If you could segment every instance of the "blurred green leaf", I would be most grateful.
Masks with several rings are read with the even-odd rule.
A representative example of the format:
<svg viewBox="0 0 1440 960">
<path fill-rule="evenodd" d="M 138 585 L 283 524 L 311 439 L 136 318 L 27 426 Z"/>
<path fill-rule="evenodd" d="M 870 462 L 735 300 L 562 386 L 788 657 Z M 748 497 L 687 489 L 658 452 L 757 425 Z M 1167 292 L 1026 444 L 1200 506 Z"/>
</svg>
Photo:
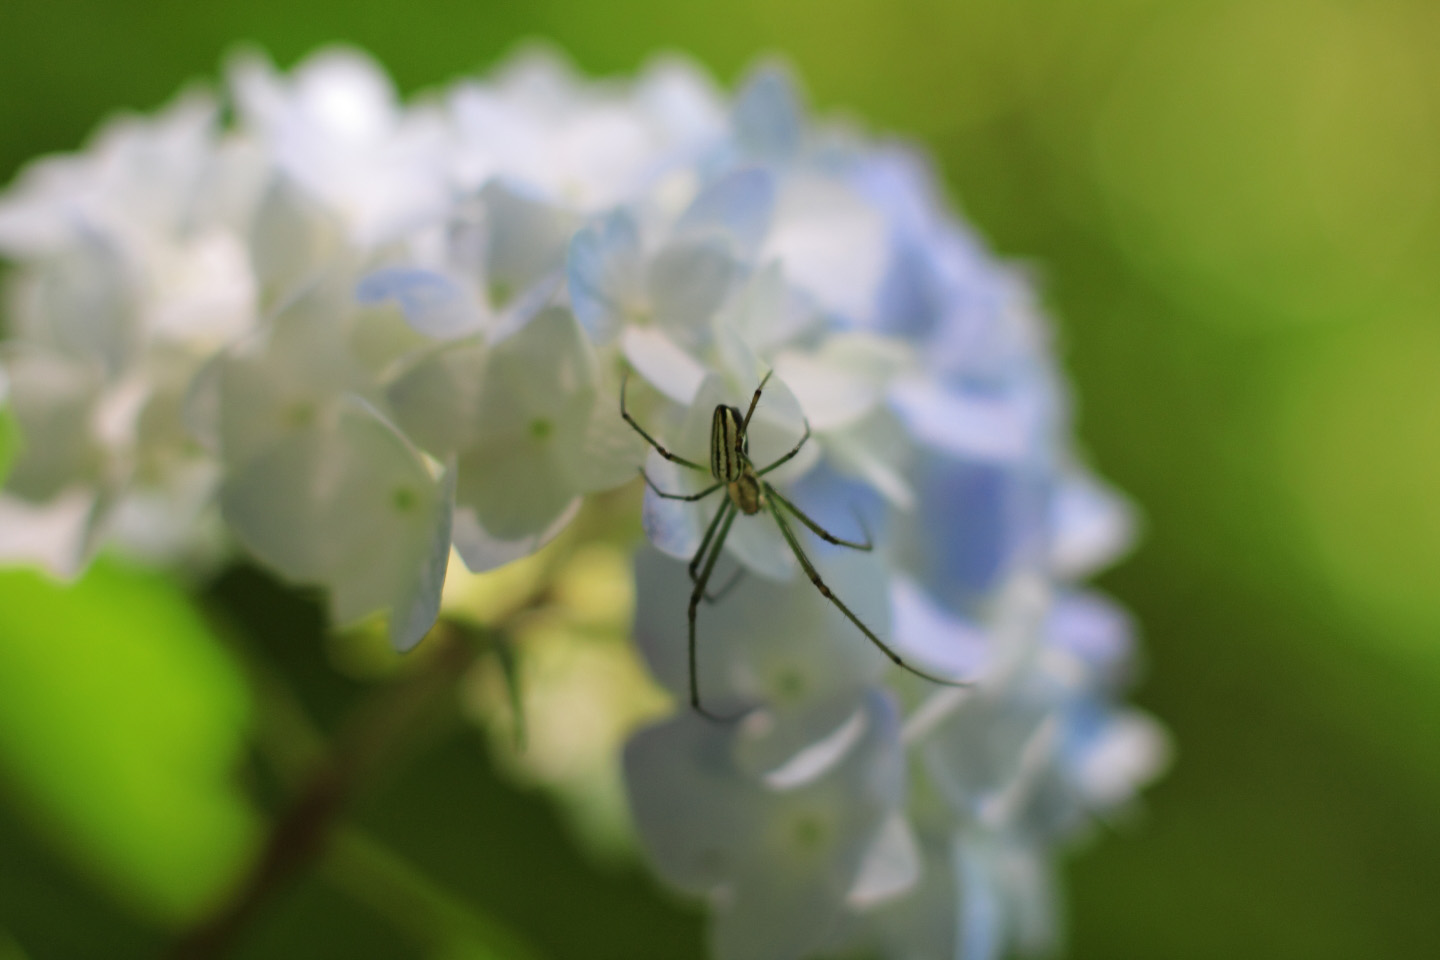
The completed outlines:
<svg viewBox="0 0 1440 960">
<path fill-rule="evenodd" d="M 0 777 L 28 819 L 85 872 L 136 913 L 165 924 L 191 920 L 223 893 L 250 859 L 259 820 L 234 787 L 233 776 L 252 708 L 243 678 L 179 588 L 163 578 L 100 561 L 78 583 L 64 586 L 25 568 L 0 572 Z"/>
<path fill-rule="evenodd" d="M 431 944 L 431 956 L 439 960 L 535 960 L 537 953 L 505 925 L 439 887 L 415 867 L 359 830 L 342 830 L 332 839 L 324 867 L 333 884 L 370 906 L 377 914 L 388 916 L 397 928 L 409 930 L 417 941 Z"/>
<path fill-rule="evenodd" d="M 13 461 L 19 445 L 18 431 L 13 418 L 8 409 L 0 407 L 0 485 L 3 485 Z"/>
</svg>

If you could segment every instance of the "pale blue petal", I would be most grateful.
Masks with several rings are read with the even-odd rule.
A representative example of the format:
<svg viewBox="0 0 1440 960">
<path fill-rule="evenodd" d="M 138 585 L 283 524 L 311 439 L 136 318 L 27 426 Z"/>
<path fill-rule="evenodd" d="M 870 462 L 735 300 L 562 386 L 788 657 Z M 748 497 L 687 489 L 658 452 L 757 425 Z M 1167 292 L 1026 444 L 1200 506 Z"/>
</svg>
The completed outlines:
<svg viewBox="0 0 1440 960">
<path fill-rule="evenodd" d="M 1088 473 L 1076 471 L 1062 478 L 1054 494 L 1051 511 L 1053 530 L 1051 562 L 1056 574 L 1068 578 L 1078 578 L 1093 573 L 1129 550 L 1137 537 L 1136 510 L 1125 498 Z"/>
<path fill-rule="evenodd" d="M 767 65 L 752 73 L 740 90 L 731 116 L 736 138 L 744 150 L 761 159 L 782 160 L 791 158 L 798 150 L 803 132 L 803 110 L 795 82 L 787 71 L 777 65 Z"/>
<path fill-rule="evenodd" d="M 997 882 L 992 876 L 984 852 L 957 835 L 953 846 L 954 868 L 957 875 L 961 907 L 959 921 L 959 956 L 965 960 L 1001 960 L 1004 944 L 1004 914 Z"/>
<path fill-rule="evenodd" d="M 894 645 L 907 660 L 928 671 L 957 680 L 973 679 L 983 671 L 988 659 L 990 643 L 984 631 L 972 623 L 952 615 L 929 597 L 917 584 L 903 576 L 896 576 L 892 582 L 890 594 L 894 618 Z"/>
<path fill-rule="evenodd" d="M 1094 678 L 1111 679 L 1121 672 L 1133 652 L 1134 628 L 1130 616 L 1123 608 L 1099 593 L 1064 591 L 1057 595 L 1050 611 L 1046 626 L 1046 639 L 1051 646 L 1084 664 L 1087 671 Z"/>
<path fill-rule="evenodd" d="M 567 276 L 572 307 L 578 320 L 595 344 L 609 343 L 618 335 L 630 311 L 642 295 L 639 233 L 633 218 L 626 211 L 615 211 L 581 229 L 571 241 L 567 262 Z"/>
<path fill-rule="evenodd" d="M 647 483 L 642 508 L 642 524 L 648 540 L 659 550 L 671 556 L 688 561 L 699 547 L 702 535 L 700 508 L 697 504 L 661 497 Z M 647 458 L 645 469 L 652 482 L 663 491 L 690 496 L 704 488 L 698 484 L 701 477 L 709 484 L 708 476 L 670 462 L 652 450 Z M 725 493 L 718 492 L 706 500 L 706 518 L 711 517 Z"/>
<path fill-rule="evenodd" d="M 890 400 L 912 434 L 920 441 L 952 455 L 979 461 L 1012 462 L 1033 454 L 1042 438 L 1039 412 L 1024 394 L 966 391 L 945 387 L 935 381 L 913 381 L 896 385 L 890 392 Z"/>
<path fill-rule="evenodd" d="M 911 470 L 918 501 L 914 510 L 902 517 L 896 537 L 903 568 L 941 605 L 962 614 L 976 612 L 991 592 L 1019 570 L 1042 567 L 1048 531 L 1044 513 L 1048 500 L 1045 477 L 1019 468 L 931 455 L 922 458 Z"/>
<path fill-rule="evenodd" d="M 748 168 L 727 175 L 703 189 L 677 223 L 676 236 L 702 238 L 720 235 L 732 241 L 739 253 L 751 258 L 764 242 L 774 214 L 776 192 L 772 175 L 762 168 Z"/>
<path fill-rule="evenodd" d="M 472 294 L 459 282 L 438 272 L 410 267 L 392 267 L 380 270 L 365 277 L 357 287 L 356 296 L 363 303 L 380 303 L 393 300 L 399 304 L 409 325 L 419 333 L 441 340 L 458 339 L 478 332 L 484 327 L 485 317 Z"/>
</svg>

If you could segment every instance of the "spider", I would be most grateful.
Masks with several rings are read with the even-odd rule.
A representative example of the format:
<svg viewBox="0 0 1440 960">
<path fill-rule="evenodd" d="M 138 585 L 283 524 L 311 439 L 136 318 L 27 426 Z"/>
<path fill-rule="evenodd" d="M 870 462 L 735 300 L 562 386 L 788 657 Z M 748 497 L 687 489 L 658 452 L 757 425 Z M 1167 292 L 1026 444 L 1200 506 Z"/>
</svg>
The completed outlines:
<svg viewBox="0 0 1440 960">
<path fill-rule="evenodd" d="M 752 516 L 768 510 L 799 564 L 817 590 L 897 666 L 924 679 L 947 686 L 965 687 L 969 684 L 934 676 L 909 664 L 865 624 L 826 585 L 799 542 L 787 513 L 826 542 L 865 553 L 874 549 L 867 532 L 864 542 L 847 540 L 831 534 L 762 478 L 794 458 L 810 438 L 811 430 L 807 419 L 802 436 L 793 448 L 768 465 L 757 469 L 748 456 L 748 427 L 773 370 L 764 375 L 743 417 L 738 407 L 719 404 L 712 414 L 709 468 L 672 453 L 659 443 L 630 415 L 625 404 L 628 373 L 621 383 L 620 404 L 622 418 L 664 458 L 689 469 L 708 473 L 715 483 L 694 494 L 662 492 L 642 467 L 640 471 L 650 489 L 664 499 L 697 502 L 724 488 L 725 498 L 711 520 L 688 568 L 693 587 L 688 606 L 688 657 L 690 706 L 711 720 L 724 720 L 705 709 L 700 703 L 696 655 L 696 622 L 698 605 L 703 598 L 714 603 L 735 584 L 738 574 L 715 595 L 707 593 L 709 581 L 737 514 Z"/>
</svg>

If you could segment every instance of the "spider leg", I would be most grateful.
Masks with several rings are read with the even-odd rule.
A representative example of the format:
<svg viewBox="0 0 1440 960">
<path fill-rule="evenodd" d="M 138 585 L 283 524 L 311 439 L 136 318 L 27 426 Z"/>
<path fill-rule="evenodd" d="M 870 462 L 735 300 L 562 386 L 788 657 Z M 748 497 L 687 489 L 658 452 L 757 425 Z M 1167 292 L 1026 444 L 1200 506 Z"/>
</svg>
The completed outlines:
<svg viewBox="0 0 1440 960">
<path fill-rule="evenodd" d="M 748 428 L 749 423 L 761 397 L 763 391 L 770 378 L 773 376 L 773 369 L 766 373 L 753 395 L 752 400 L 742 423 L 740 433 L 743 436 Z"/>
<path fill-rule="evenodd" d="M 674 454 L 669 451 L 641 427 L 638 423 L 628 412 L 626 405 L 626 388 L 628 384 L 628 371 L 622 379 L 620 401 L 620 411 L 623 419 L 637 432 L 664 458 L 692 469 L 708 473 L 708 468 Z"/>
<path fill-rule="evenodd" d="M 716 532 L 722 522 L 722 518 L 734 506 L 733 501 L 727 497 L 715 514 L 707 528 L 699 547 L 689 564 L 689 576 L 693 584 L 698 579 L 698 571 Z"/>
<path fill-rule="evenodd" d="M 826 585 L 799 543 L 795 534 L 780 511 L 777 500 L 769 500 L 769 508 L 788 544 L 810 580 L 823 596 L 832 603 L 876 646 L 897 666 L 919 677 L 941 685 L 955 687 L 969 687 L 973 684 L 939 677 L 908 664 L 894 649 L 878 638 Z"/>
<path fill-rule="evenodd" d="M 696 624 L 697 610 L 736 515 L 736 511 L 722 508 L 720 512 L 726 514 L 710 544 L 703 544 L 696 554 L 692 565 L 698 560 L 708 545 L 710 554 L 705 559 L 703 569 L 694 586 L 688 605 L 688 657 L 690 700 L 692 708 L 709 719 L 724 722 L 732 718 L 721 717 L 711 713 L 700 705 L 696 651 Z"/>
<path fill-rule="evenodd" d="M 811 435 L 811 430 L 807 418 L 804 422 L 805 427 L 803 435 L 794 447 L 788 452 L 761 470 L 757 471 L 757 476 L 762 476 L 774 470 L 788 462 L 798 454 Z"/>
<path fill-rule="evenodd" d="M 742 565 L 734 572 L 730 578 L 719 590 L 714 593 L 707 592 L 704 596 L 704 600 L 712 605 L 720 603 L 743 578 L 746 571 Z"/>
<path fill-rule="evenodd" d="M 698 579 L 698 568 L 725 513 L 734 508 L 734 502 L 727 497 L 718 510 L 707 528 L 699 548 L 690 563 L 688 573 L 693 585 Z M 738 582 L 745 570 L 742 566 L 716 594 L 705 593 L 704 599 L 711 604 L 718 603 Z"/>
<path fill-rule="evenodd" d="M 874 549 L 867 530 L 864 542 L 849 541 L 835 536 L 827 531 L 787 499 L 777 492 L 772 485 L 765 483 L 764 489 L 767 496 L 775 500 L 809 529 L 822 539 L 832 544 L 866 552 Z M 863 520 L 856 515 L 864 531 Z"/>
<path fill-rule="evenodd" d="M 642 467 L 640 472 L 649 488 L 659 496 L 665 499 L 693 502 L 703 499 L 720 488 L 724 484 L 716 483 L 693 495 L 687 495 L 668 493 L 659 489 Z"/>
</svg>

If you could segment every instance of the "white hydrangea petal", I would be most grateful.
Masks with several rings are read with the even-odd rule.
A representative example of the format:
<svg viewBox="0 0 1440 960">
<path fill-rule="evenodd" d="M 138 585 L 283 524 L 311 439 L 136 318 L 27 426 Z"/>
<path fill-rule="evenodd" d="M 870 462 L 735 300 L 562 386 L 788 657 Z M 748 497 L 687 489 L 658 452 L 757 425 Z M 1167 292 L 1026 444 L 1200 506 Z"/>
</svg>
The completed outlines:
<svg viewBox="0 0 1440 960">
<path fill-rule="evenodd" d="M 331 318 L 329 299 L 317 289 L 293 302 L 266 328 L 228 352 L 219 371 L 220 447 L 226 462 L 238 465 L 282 439 L 315 423 L 341 395 L 364 390 L 371 378 L 358 362 Z"/>
<path fill-rule="evenodd" d="M 702 603 L 697 613 L 697 665 L 702 701 L 718 709 L 722 704 L 767 702 L 778 705 L 809 703 L 850 694 L 883 676 L 890 661 L 807 581 L 800 579 L 787 584 L 746 576 L 718 604 Z M 693 588 L 684 563 L 644 548 L 636 555 L 637 601 L 635 634 L 656 679 L 683 701 L 689 698 L 686 607 Z M 882 640 L 891 634 L 888 598 L 881 582 L 885 566 L 874 557 L 850 550 L 822 556 L 817 552 L 815 562 L 827 584 Z M 736 564 L 722 560 L 709 586 L 713 594 L 736 574 Z"/>
<path fill-rule="evenodd" d="M 689 145 L 713 141 L 723 132 L 724 110 L 720 94 L 711 78 L 694 62 L 686 57 L 662 53 L 645 64 L 635 88 L 635 97 L 649 115 L 660 120 L 665 129 L 672 131 L 676 142 Z"/>
<path fill-rule="evenodd" d="M 956 951 L 959 902 L 949 840 L 939 844 L 927 836 L 919 850 L 921 875 L 915 885 L 899 897 L 868 905 L 852 904 L 852 911 L 829 945 L 825 955 L 873 954 L 877 956 L 909 958 L 965 958 Z"/>
<path fill-rule="evenodd" d="M 921 876 L 922 865 L 919 845 L 907 819 L 901 813 L 894 813 L 886 820 L 861 864 L 858 874 L 846 897 L 847 903 L 852 909 L 868 909 L 902 896 L 914 888 Z"/>
<path fill-rule="evenodd" d="M 789 582 L 795 579 L 798 566 L 793 551 L 783 536 L 773 518 L 766 510 L 751 517 L 738 516 L 725 545 L 725 550 L 748 570 L 765 579 L 780 582 Z"/>
<path fill-rule="evenodd" d="M 568 243 L 578 223 L 574 215 L 502 182 L 492 181 L 481 190 L 480 197 L 487 220 L 489 239 L 486 264 L 492 299 L 504 300 L 527 289 L 547 275 L 562 268 Z"/>
<path fill-rule="evenodd" d="M 824 438 L 827 456 L 840 471 L 865 481 L 893 505 L 903 511 L 910 511 L 915 505 L 917 497 L 908 474 L 915 457 L 904 431 L 889 411 L 883 408 L 873 408 L 870 413 L 840 429 L 829 431 Z"/>
<path fill-rule="evenodd" d="M 15 349 L 5 352 L 4 361 L 9 380 L 9 408 L 23 437 L 28 438 L 14 461 L 6 485 L 9 491 L 35 503 L 47 501 L 72 485 L 94 483 L 102 470 L 102 452 L 91 421 L 102 387 L 93 369 L 44 350 Z"/>
<path fill-rule="evenodd" d="M 485 324 L 485 316 L 472 293 L 461 283 L 438 272 L 416 268 L 392 267 L 377 271 L 362 279 L 355 293 L 360 302 L 373 304 L 394 301 L 399 304 L 409 325 L 418 332 L 435 339 L 450 340 L 469 336 L 482 330 Z"/>
<path fill-rule="evenodd" d="M 818 780 L 799 789 L 770 794 L 772 803 L 754 855 L 741 863 L 715 919 L 711 942 L 718 958 L 793 958 L 810 955 L 825 941 L 841 919 L 847 892 L 853 885 L 867 851 L 902 798 L 904 789 L 903 762 L 894 742 L 897 731 L 893 710 L 882 696 L 873 693 L 866 698 L 864 736 L 835 768 Z"/>
<path fill-rule="evenodd" d="M 244 121 L 262 137 L 280 168 L 342 223 L 348 241 L 370 247 L 436 217 L 450 194 L 442 173 L 445 136 L 433 113 L 422 108 L 401 112 L 389 80 L 371 58 L 353 49 L 333 48 L 313 54 L 287 78 L 281 77 L 259 56 L 238 60 L 231 72 L 231 81 Z"/>
<path fill-rule="evenodd" d="M 658 872 L 674 886 L 699 894 L 709 893 L 735 872 L 737 859 L 748 854 L 747 841 L 763 827 L 767 811 L 764 794 L 739 776 L 730 757 L 730 730 L 691 712 L 683 712 L 636 733 L 626 745 L 624 759 L 630 802 L 641 842 Z"/>
<path fill-rule="evenodd" d="M 706 329 L 710 319 L 725 301 L 738 274 L 738 267 L 724 240 L 712 238 L 677 240 L 665 246 L 650 261 L 646 276 L 646 287 L 654 321 L 676 339 L 689 343 Z"/>
<path fill-rule="evenodd" d="M 737 253 L 746 258 L 753 257 L 768 233 L 775 206 L 775 187 L 772 175 L 762 168 L 752 167 L 727 174 L 704 188 L 677 222 L 675 232 L 677 237 L 688 239 L 704 239 L 717 236 L 730 241 Z"/>
<path fill-rule="evenodd" d="M 662 330 L 652 327 L 630 327 L 625 328 L 621 338 L 621 350 L 630 364 L 646 381 L 675 402 L 688 406 L 692 403 L 706 377 L 706 370 L 685 350 L 679 346 Z"/>
<path fill-rule="evenodd" d="M 1049 856 L 1022 840 L 976 834 L 958 834 L 954 842 L 954 855 L 960 890 L 960 943 L 962 955 L 998 959 L 1013 952 L 1023 955 L 1053 954 L 1058 945 L 1055 879 Z"/>
<path fill-rule="evenodd" d="M 596 396 L 597 362 L 594 349 L 569 310 L 551 306 L 539 312 L 511 336 L 491 343 L 481 394 L 481 421 L 478 428 L 482 438 L 531 430 L 537 417 L 549 418 L 551 428 L 571 439 L 578 437 Z"/>
<path fill-rule="evenodd" d="M 646 461 L 648 444 L 622 417 L 619 409 L 620 375 L 612 365 L 602 369 L 594 403 L 580 443 L 564 450 L 567 470 L 577 490 L 588 493 L 611 489 L 635 479 L 638 465 Z"/>
<path fill-rule="evenodd" d="M 460 473 L 457 496 L 460 503 L 474 510 L 477 521 L 487 533 L 503 541 L 523 540 L 544 530 L 563 514 L 577 494 L 569 477 L 549 449 L 547 440 L 531 437 L 514 437 L 508 443 L 494 438 L 463 451 L 459 459 Z"/>
<path fill-rule="evenodd" d="M 577 493 L 560 451 L 579 445 L 588 425 L 595 397 L 595 360 L 591 346 L 569 311 L 552 307 L 541 312 L 510 337 L 491 346 L 481 387 L 475 443 L 460 453 L 459 503 L 474 508 L 480 527 L 501 541 L 519 540 L 544 530 L 563 512 Z"/>
<path fill-rule="evenodd" d="M 386 400 L 398 425 L 414 442 L 433 456 L 443 459 L 472 443 L 478 428 L 476 424 L 487 353 L 484 345 L 475 341 L 442 346 L 413 359 L 386 387 Z"/>
<path fill-rule="evenodd" d="M 340 227 L 332 216 L 290 179 L 277 175 L 272 180 L 253 216 L 247 239 L 251 262 L 254 266 L 261 306 L 272 306 L 282 303 L 297 291 L 303 289 L 338 251 L 342 242 Z"/>
<path fill-rule="evenodd" d="M 836 887 L 800 872 L 778 858 L 773 862 L 755 864 L 750 872 L 739 874 L 735 893 L 727 897 L 715 914 L 710 942 L 712 955 L 718 960 L 795 960 L 809 955 L 825 938 L 839 918 L 841 894 Z M 822 822 L 829 809 L 798 811 L 795 818 L 803 823 Z M 825 829 L 838 829 L 826 824 Z"/>
<path fill-rule="evenodd" d="M 457 504 L 453 520 L 452 538 L 455 549 L 470 572 L 483 573 L 535 553 L 559 535 L 579 513 L 583 500 L 577 496 L 566 506 L 549 526 L 539 532 L 513 540 L 502 540 L 487 532 L 480 524 L 475 511 L 471 508 Z"/>
<path fill-rule="evenodd" d="M 416 544 L 425 547 L 415 566 L 415 573 L 403 587 L 394 604 L 389 623 L 389 640 L 396 650 L 404 652 L 414 648 L 432 627 L 438 618 L 451 550 L 455 489 L 456 465 L 449 463 L 440 479 L 427 543 Z"/>
<path fill-rule="evenodd" d="M 776 372 L 793 391 L 812 428 L 818 432 L 843 428 L 868 413 L 879 402 L 880 390 L 864 378 L 834 363 L 827 363 L 823 358 L 791 351 L 781 354 L 776 360 Z"/>
<path fill-rule="evenodd" d="M 865 735 L 865 710 L 853 710 L 839 726 L 816 737 L 807 730 L 803 730 L 800 750 L 785 750 L 789 754 L 780 764 L 770 763 L 760 778 L 768 789 L 783 792 L 813 783 L 842 761 Z M 782 712 L 782 720 L 776 723 L 775 717 L 750 714 L 753 719 L 763 721 L 759 725 L 767 728 L 780 727 L 787 732 L 800 724 L 793 723 L 793 712 Z M 772 742 L 776 737 L 766 737 Z"/>
<path fill-rule="evenodd" d="M 772 261 L 752 273 L 741 288 L 734 293 L 717 315 L 717 321 L 732 329 L 744 341 L 758 351 L 767 352 L 779 346 L 800 338 L 816 326 L 821 319 L 809 302 L 792 290 L 779 263 Z"/>
<path fill-rule="evenodd" d="M 911 351 L 903 344 L 891 339 L 863 332 L 850 332 L 831 336 L 815 351 L 784 350 L 775 359 L 775 369 L 795 393 L 812 427 L 820 432 L 842 429 L 869 414 L 884 397 L 891 380 L 913 365 Z"/>
<path fill-rule="evenodd" d="M 998 819 L 1023 798 L 1016 795 L 1018 788 L 1027 788 L 1018 778 L 1029 767 L 1041 767 L 1053 749 L 1055 724 L 1048 704 L 1033 697 L 1007 699 L 991 695 L 964 697 L 923 741 L 922 755 L 933 784 L 960 818 L 982 821 Z"/>
<path fill-rule="evenodd" d="M 1088 473 L 1078 471 L 1063 477 L 1055 493 L 1051 510 L 1054 533 L 1050 553 L 1051 563 L 1057 575 L 1066 578 L 1079 578 L 1094 572 L 1127 552 L 1137 538 L 1135 509 L 1123 497 Z"/>
<path fill-rule="evenodd" d="M 752 348 L 735 329 L 724 321 L 723 315 L 717 315 L 710 323 L 715 355 L 729 387 L 729 402 L 746 411 L 753 390 L 769 370 L 761 361 Z M 766 395 L 762 396 L 762 402 L 768 411 L 775 406 L 775 398 L 770 396 L 767 384 Z"/>
<path fill-rule="evenodd" d="M 778 201 L 774 228 L 762 255 L 783 262 L 787 278 L 824 309 L 852 324 L 867 324 L 874 313 L 890 255 L 889 227 L 875 207 L 841 179 L 824 176 L 801 176 L 788 179 Z"/>
<path fill-rule="evenodd" d="M 149 302 L 141 312 L 141 323 L 146 333 L 161 341 L 176 343 L 201 351 L 213 350 L 250 331 L 256 320 L 257 291 L 247 251 L 238 233 L 227 228 L 196 229 L 194 235 L 157 249 L 146 273 Z"/>
<path fill-rule="evenodd" d="M 26 328 L 30 336 L 77 360 L 96 362 L 113 377 L 133 358 L 141 332 L 135 307 L 137 279 L 125 262 L 124 253 L 110 238 L 86 231 L 62 253 L 44 262 L 31 278 L 27 297 L 19 298 L 19 324 Z"/>
<path fill-rule="evenodd" d="M 585 226 L 571 239 L 567 261 L 567 278 L 572 307 L 578 320 L 595 343 L 607 344 L 620 334 L 627 318 L 635 312 L 643 296 L 639 230 L 634 219 L 627 211 L 615 211 Z"/>
<path fill-rule="evenodd" d="M 228 524 L 248 550 L 282 575 L 297 582 L 323 584 L 332 587 L 332 609 L 339 622 L 350 621 L 393 603 L 413 571 L 414 543 L 428 543 L 438 488 L 421 459 L 393 429 L 362 404 L 344 403 L 332 419 L 286 437 L 232 472 L 221 490 L 221 506 Z"/>
<path fill-rule="evenodd" d="M 34 564 L 60 579 L 71 579 L 81 572 L 85 556 L 83 545 L 86 528 L 93 511 L 95 496 L 93 492 L 82 488 L 72 488 L 46 502 L 37 504 L 6 492 L 0 492 L 0 562 Z"/>
</svg>

